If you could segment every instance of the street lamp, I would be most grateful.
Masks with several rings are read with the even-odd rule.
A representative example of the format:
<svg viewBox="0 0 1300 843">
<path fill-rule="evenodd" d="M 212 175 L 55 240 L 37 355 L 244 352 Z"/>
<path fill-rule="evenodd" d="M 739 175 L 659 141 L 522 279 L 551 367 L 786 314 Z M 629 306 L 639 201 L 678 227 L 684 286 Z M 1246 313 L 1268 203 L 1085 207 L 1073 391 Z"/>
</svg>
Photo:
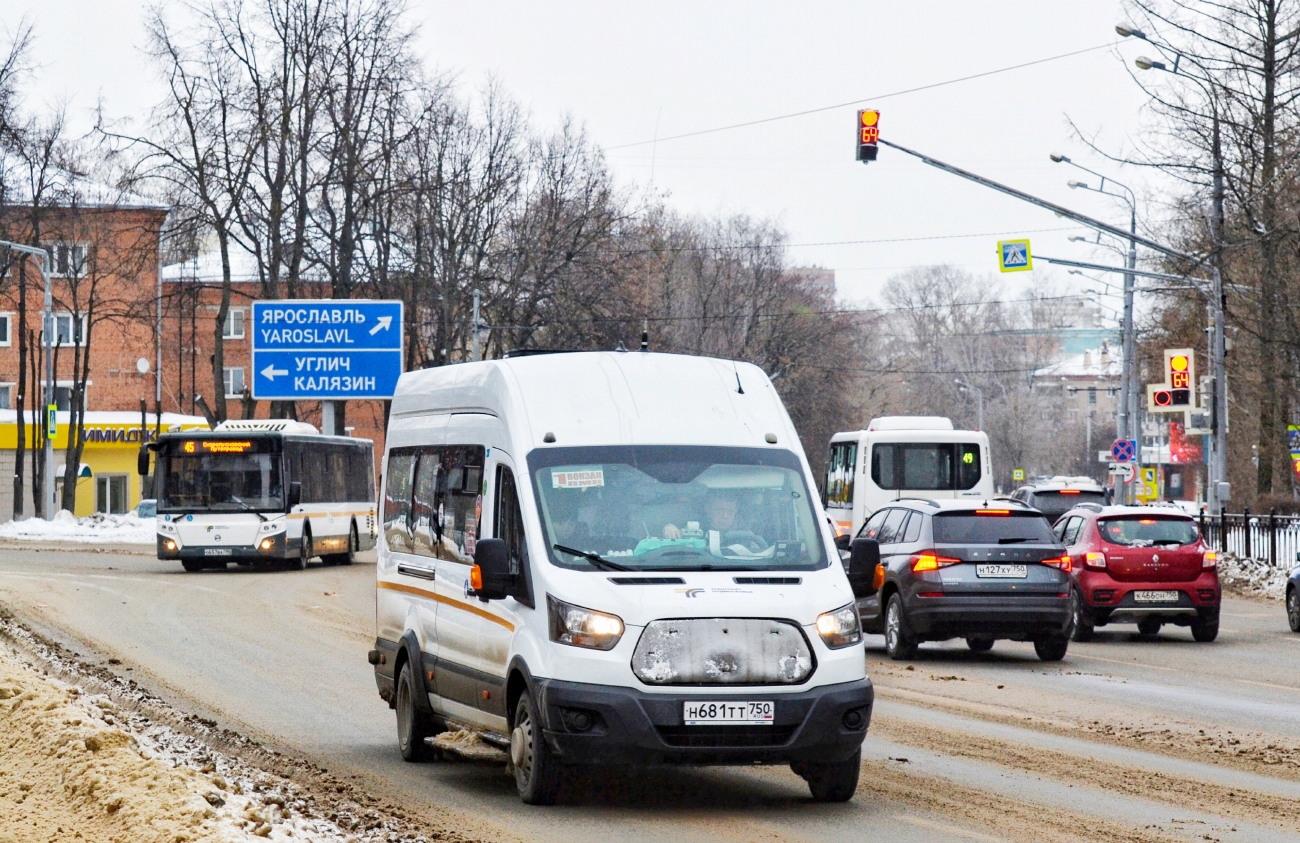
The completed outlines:
<svg viewBox="0 0 1300 843">
<path fill-rule="evenodd" d="M 1123 312 L 1121 320 L 1121 340 L 1123 364 L 1121 375 L 1121 392 L 1117 415 L 1117 438 L 1140 440 L 1140 412 L 1137 365 L 1135 343 L 1134 302 L 1136 258 L 1136 196 L 1129 187 L 1075 162 L 1063 155 L 1053 154 L 1049 157 L 1056 163 L 1064 163 L 1097 177 L 1101 180 L 1096 188 L 1074 179 L 1067 183 L 1072 188 L 1082 188 L 1121 200 L 1128 205 L 1130 212 L 1130 235 L 1125 266 L 1129 271 L 1124 274 L 1123 298 Z M 1106 189 L 1107 181 L 1124 192 L 1118 193 Z"/>
<path fill-rule="evenodd" d="M 52 292 L 49 273 L 49 253 L 41 248 L 8 241 L 0 241 L 0 246 L 38 258 L 44 287 L 43 340 L 45 359 L 45 411 L 44 464 L 45 468 L 44 501 L 44 518 L 51 522 L 55 516 L 54 501 L 54 468 L 52 418 L 53 414 L 50 409 L 55 403 L 52 345 L 55 329 L 52 312 Z"/>
<path fill-rule="evenodd" d="M 1137 57 L 1134 64 L 1141 70 L 1159 70 L 1194 81 L 1206 96 L 1212 110 L 1212 139 L 1211 152 L 1213 165 L 1211 231 L 1211 303 L 1213 335 L 1211 344 L 1213 397 L 1211 465 L 1207 501 L 1212 510 L 1220 507 L 1230 491 L 1227 481 L 1227 418 L 1225 302 L 1222 267 L 1225 186 L 1219 108 L 1211 73 L 1193 58 L 1185 55 L 1166 44 L 1158 43 L 1141 31 L 1121 25 L 1115 29 L 1122 36 L 1139 38 L 1176 57 L 1172 67 L 1144 56 Z M 1199 76 L 1179 68 L 1184 58 L 1205 75 Z"/>
<path fill-rule="evenodd" d="M 974 392 L 977 398 L 977 429 L 984 430 L 983 390 L 977 387 L 972 386 L 959 378 L 954 381 L 960 391 L 964 391 L 968 390 Z"/>
</svg>

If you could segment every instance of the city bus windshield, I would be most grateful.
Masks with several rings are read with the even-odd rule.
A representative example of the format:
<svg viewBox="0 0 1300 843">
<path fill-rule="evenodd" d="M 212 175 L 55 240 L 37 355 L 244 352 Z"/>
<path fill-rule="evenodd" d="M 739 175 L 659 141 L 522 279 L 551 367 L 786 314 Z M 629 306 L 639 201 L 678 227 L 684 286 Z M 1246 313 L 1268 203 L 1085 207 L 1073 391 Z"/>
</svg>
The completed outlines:
<svg viewBox="0 0 1300 843">
<path fill-rule="evenodd" d="M 231 511 L 284 510 L 280 457 L 278 453 L 256 452 L 270 450 L 271 443 L 230 442 L 223 448 L 216 445 L 219 440 L 190 440 L 161 455 L 162 468 L 158 507 L 160 511 L 189 511 L 200 510 Z"/>
<path fill-rule="evenodd" d="M 612 446 L 540 449 L 529 455 L 529 465 L 552 561 L 559 566 L 588 570 L 685 571 L 714 570 L 811 570 L 828 565 L 821 531 L 799 459 L 790 451 L 713 447 Z"/>
</svg>

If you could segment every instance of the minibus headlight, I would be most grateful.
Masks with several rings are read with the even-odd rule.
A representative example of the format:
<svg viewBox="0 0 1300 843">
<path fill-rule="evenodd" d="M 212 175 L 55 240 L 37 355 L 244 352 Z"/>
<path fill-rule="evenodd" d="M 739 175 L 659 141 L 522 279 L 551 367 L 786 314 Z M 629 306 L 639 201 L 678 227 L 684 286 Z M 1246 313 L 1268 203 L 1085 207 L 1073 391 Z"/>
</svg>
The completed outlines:
<svg viewBox="0 0 1300 843">
<path fill-rule="evenodd" d="M 609 650 L 616 646 L 624 631 L 624 625 L 621 619 L 614 615 L 568 604 L 548 595 L 549 624 L 551 640 L 567 645 L 602 650 Z"/>
<path fill-rule="evenodd" d="M 857 610 L 853 603 L 839 609 L 819 615 L 816 621 L 817 632 L 828 647 L 832 649 L 838 649 L 858 643 L 862 638 Z"/>
</svg>

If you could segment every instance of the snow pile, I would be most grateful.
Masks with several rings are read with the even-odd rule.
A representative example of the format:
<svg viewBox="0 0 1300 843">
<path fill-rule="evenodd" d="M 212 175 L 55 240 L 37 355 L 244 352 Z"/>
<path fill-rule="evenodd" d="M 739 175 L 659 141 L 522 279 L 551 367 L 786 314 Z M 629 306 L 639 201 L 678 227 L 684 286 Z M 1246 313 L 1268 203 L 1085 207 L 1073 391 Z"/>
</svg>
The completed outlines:
<svg viewBox="0 0 1300 843">
<path fill-rule="evenodd" d="M 156 532 L 154 519 L 140 519 L 133 512 L 123 515 L 111 515 L 99 513 L 80 519 L 65 510 L 61 510 L 52 521 L 34 518 L 0 524 L 0 538 L 25 541 L 130 544 L 154 544 Z"/>
<path fill-rule="evenodd" d="M 1250 596 L 1263 597 L 1279 600 L 1284 598 L 1285 586 L 1289 573 L 1289 567 L 1271 565 L 1266 561 L 1240 557 L 1227 553 L 1220 552 L 1218 560 L 1218 568 L 1221 585 L 1227 591 Z"/>
<path fill-rule="evenodd" d="M 175 768 L 144 750 L 132 736 L 117 726 L 116 707 L 105 698 L 83 698 L 79 690 L 58 684 L 0 653 L 0 731 L 7 736 L 0 749 L 0 815 L 5 816 L 0 841 L 73 839 L 155 842 L 255 840 L 245 822 L 212 783 L 194 770 Z"/>
</svg>

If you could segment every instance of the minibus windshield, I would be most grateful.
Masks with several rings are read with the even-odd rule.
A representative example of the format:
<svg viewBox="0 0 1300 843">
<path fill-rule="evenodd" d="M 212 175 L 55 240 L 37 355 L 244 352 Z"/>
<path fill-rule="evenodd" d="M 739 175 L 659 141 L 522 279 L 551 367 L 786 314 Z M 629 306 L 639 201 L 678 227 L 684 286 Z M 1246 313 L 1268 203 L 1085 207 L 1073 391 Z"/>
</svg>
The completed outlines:
<svg viewBox="0 0 1300 843">
<path fill-rule="evenodd" d="M 529 454 L 529 465 L 551 560 L 559 566 L 578 569 L 686 571 L 711 570 L 811 570 L 828 565 L 821 532 L 798 457 L 790 451 L 696 446 L 603 446 L 540 449 Z"/>
</svg>

